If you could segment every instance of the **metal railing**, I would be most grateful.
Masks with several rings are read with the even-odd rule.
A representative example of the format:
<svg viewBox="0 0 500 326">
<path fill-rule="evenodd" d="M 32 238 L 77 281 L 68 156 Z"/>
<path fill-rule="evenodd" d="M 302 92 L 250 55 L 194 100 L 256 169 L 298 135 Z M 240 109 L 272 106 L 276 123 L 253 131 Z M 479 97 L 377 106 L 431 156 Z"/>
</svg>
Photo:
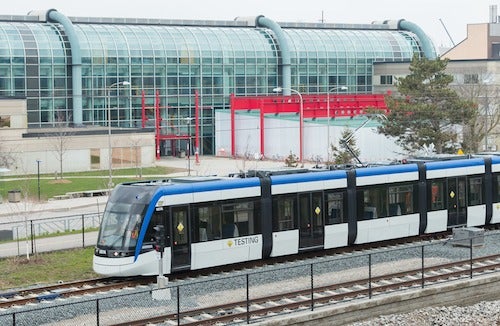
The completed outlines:
<svg viewBox="0 0 500 326">
<path fill-rule="evenodd" d="M 89 214 L 82 214 L 59 217 L 38 219 L 29 219 L 22 221 L 8 222 L 0 223 L 0 257 L 18 256 L 26 254 L 34 254 L 38 252 L 44 252 L 56 250 L 67 249 L 90 246 L 95 245 L 96 236 L 102 217 L 102 213 L 91 213 Z"/>
</svg>

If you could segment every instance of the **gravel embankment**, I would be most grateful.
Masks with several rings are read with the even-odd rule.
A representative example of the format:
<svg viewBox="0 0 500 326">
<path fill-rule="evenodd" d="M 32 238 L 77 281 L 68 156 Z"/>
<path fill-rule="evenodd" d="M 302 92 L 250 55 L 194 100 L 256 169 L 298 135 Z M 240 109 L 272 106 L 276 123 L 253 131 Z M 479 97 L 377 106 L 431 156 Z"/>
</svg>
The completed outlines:
<svg viewBox="0 0 500 326">
<path fill-rule="evenodd" d="M 425 326 L 429 325 L 436 326 L 454 326 L 458 325 L 463 326 L 496 325 L 500 325 L 500 301 L 493 301 L 489 302 L 481 302 L 475 305 L 462 307 L 458 306 L 440 307 L 430 307 L 418 310 L 405 314 L 384 315 L 377 318 L 362 322 L 351 324 L 351 326 L 372 326 L 376 325 L 393 326 Z"/>
<path fill-rule="evenodd" d="M 170 282 L 166 291 L 171 295 L 171 299 L 154 300 L 149 287 L 132 288 L 106 293 L 57 300 L 0 311 L 0 325 L 11 324 L 15 314 L 15 323 L 20 326 L 38 324 L 67 325 L 96 325 L 96 309 L 99 309 L 99 323 L 104 324 L 124 323 L 136 319 L 141 319 L 176 312 L 178 307 L 183 311 L 208 307 L 246 300 L 248 294 L 252 298 L 259 298 L 289 291 L 308 289 L 311 284 L 311 272 L 313 272 L 313 285 L 317 287 L 362 279 L 370 275 L 374 277 L 406 270 L 418 269 L 422 267 L 422 255 L 426 267 L 438 265 L 449 262 L 468 260 L 471 253 L 470 248 L 454 245 L 453 241 L 438 241 L 424 242 L 425 247 L 414 244 L 403 245 L 390 249 L 384 248 L 339 255 L 335 257 L 319 257 L 300 261 L 261 267 L 251 271 L 245 270 L 179 281 Z M 479 303 L 470 307 L 444 307 L 420 309 L 407 314 L 390 315 L 354 324 L 358 326 L 369 325 L 468 325 L 500 325 L 500 301 Z M 498 254 L 500 246 L 500 231 L 492 231 L 485 237 L 483 246 L 473 248 L 473 257 L 480 257 Z M 177 292 L 180 297 L 177 303 Z M 367 268 L 371 261 L 371 269 Z M 249 291 L 245 290 L 248 283 Z"/>
</svg>

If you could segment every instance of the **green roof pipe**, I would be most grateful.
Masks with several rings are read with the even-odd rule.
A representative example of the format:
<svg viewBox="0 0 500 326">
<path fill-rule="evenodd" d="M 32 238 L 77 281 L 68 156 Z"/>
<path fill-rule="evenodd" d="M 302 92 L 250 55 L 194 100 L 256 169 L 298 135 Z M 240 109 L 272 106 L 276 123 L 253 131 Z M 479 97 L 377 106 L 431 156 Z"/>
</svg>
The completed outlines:
<svg viewBox="0 0 500 326">
<path fill-rule="evenodd" d="M 417 36 L 420 41 L 420 46 L 424 55 L 428 59 L 433 60 L 437 58 L 436 51 L 432 41 L 422 29 L 417 25 L 411 22 L 402 19 L 400 20 L 388 20 L 381 22 L 373 22 L 373 24 L 382 24 L 387 26 L 391 29 L 398 30 L 405 30 L 413 33 Z"/>
<path fill-rule="evenodd" d="M 291 64 L 290 49 L 288 41 L 285 35 L 281 26 L 272 20 L 263 16 L 258 16 L 255 20 L 256 25 L 260 27 L 264 27 L 268 28 L 273 31 L 281 53 L 282 81 L 282 85 L 280 85 L 283 90 L 283 95 L 287 96 L 291 94 Z"/>
<path fill-rule="evenodd" d="M 437 54 L 434 45 L 431 40 L 419 26 L 413 23 L 403 19 L 398 20 L 387 20 L 380 22 L 373 22 L 372 24 L 386 25 L 391 29 L 398 30 L 402 30 L 411 32 L 417 36 L 420 42 L 420 47 L 426 58 L 430 60 L 433 60 L 437 58 Z"/>
<path fill-rule="evenodd" d="M 412 32 L 417 35 L 420 40 L 422 49 L 426 58 L 430 60 L 436 59 L 437 55 L 433 44 L 430 38 L 426 34 L 419 26 L 413 23 L 403 19 L 399 21 L 398 27 L 403 30 L 406 30 Z"/>
<path fill-rule="evenodd" d="M 60 13 L 54 9 L 49 9 L 46 17 L 47 21 L 59 23 L 62 25 L 68 38 L 70 44 L 72 57 L 72 85 L 73 107 L 73 124 L 76 126 L 83 126 L 82 93 L 82 64 L 80 43 L 73 25 L 69 18 Z"/>
</svg>

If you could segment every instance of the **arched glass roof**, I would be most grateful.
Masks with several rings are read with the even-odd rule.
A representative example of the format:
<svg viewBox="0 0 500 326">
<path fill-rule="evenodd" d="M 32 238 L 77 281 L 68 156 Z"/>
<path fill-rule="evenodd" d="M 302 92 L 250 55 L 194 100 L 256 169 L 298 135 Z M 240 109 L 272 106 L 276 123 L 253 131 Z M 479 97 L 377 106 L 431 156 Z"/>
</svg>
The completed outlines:
<svg viewBox="0 0 500 326">
<path fill-rule="evenodd" d="M 74 26 L 80 44 L 82 61 L 82 98 L 83 124 L 107 125 L 107 109 L 109 105 L 113 125 L 124 127 L 140 126 L 142 91 L 146 94 L 148 105 L 153 105 L 156 92 L 160 94 L 162 104 L 169 106 L 173 125 L 184 125 L 185 118 L 193 115 L 195 89 L 200 95 L 201 104 L 212 109 L 211 113 L 203 116 L 200 132 L 210 138 L 213 134 L 213 110 L 228 107 L 230 94 L 243 95 L 271 94 L 274 87 L 281 86 L 280 47 L 270 29 L 239 26 L 207 25 L 184 25 L 88 23 L 77 22 Z M 417 36 L 411 32 L 394 30 L 305 28 L 283 28 L 285 36 L 289 43 L 291 62 L 291 87 L 306 93 L 326 92 L 337 85 L 347 86 L 350 93 L 372 93 L 372 64 L 376 61 L 409 61 L 415 53 L 421 53 Z M 70 118 L 72 105 L 72 82 L 71 49 L 63 28 L 59 24 L 21 21 L 0 21 L 0 96 L 26 96 L 28 105 L 28 127 L 53 126 L 55 122 Z M 131 88 L 121 88 L 109 92 L 108 87 L 120 81 L 130 81 Z"/>
</svg>

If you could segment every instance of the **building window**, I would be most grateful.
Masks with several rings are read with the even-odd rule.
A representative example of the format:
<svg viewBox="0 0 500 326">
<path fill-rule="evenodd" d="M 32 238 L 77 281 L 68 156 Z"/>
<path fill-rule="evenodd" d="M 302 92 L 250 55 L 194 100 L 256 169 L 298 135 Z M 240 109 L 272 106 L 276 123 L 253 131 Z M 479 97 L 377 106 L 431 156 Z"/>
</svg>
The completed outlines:
<svg viewBox="0 0 500 326">
<path fill-rule="evenodd" d="M 4 128 L 5 127 L 9 128 L 11 127 L 10 120 L 10 116 L 6 116 L 8 115 L 4 116 L 0 116 L 0 128 Z"/>
<path fill-rule="evenodd" d="M 393 83 L 393 76 L 391 75 L 381 75 L 380 78 L 380 84 L 383 85 L 392 85 Z"/>
<path fill-rule="evenodd" d="M 492 43 L 492 54 L 491 59 L 499 59 L 500 57 L 500 44 L 498 43 Z"/>
<path fill-rule="evenodd" d="M 479 80 L 478 74 L 464 74 L 464 84 L 478 84 Z"/>
<path fill-rule="evenodd" d="M 101 159 L 100 154 L 100 149 L 98 148 L 92 148 L 94 149 L 90 149 L 90 153 L 91 169 L 100 169 L 100 163 Z"/>
</svg>

